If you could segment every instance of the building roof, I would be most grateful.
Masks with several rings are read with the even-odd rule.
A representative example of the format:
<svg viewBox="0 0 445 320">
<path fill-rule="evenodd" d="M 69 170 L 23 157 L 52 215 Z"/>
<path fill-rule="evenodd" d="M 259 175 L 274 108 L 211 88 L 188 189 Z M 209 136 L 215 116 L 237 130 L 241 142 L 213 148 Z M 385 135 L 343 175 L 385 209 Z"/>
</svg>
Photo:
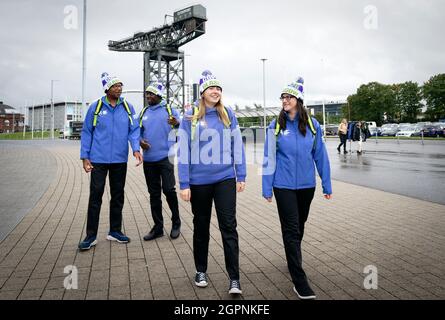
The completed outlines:
<svg viewBox="0 0 445 320">
<path fill-rule="evenodd" d="M 8 105 L 2 103 L 4 102 L 0 101 L 0 114 L 8 114 L 17 113 L 17 111 L 12 107 Z"/>
</svg>

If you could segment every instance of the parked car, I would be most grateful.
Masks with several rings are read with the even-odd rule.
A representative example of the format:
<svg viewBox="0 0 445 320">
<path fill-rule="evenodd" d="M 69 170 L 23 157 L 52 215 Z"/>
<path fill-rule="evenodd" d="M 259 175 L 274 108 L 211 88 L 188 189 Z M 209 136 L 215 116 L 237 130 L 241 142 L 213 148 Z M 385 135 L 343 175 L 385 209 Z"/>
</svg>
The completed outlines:
<svg viewBox="0 0 445 320">
<path fill-rule="evenodd" d="M 338 133 L 338 125 L 326 125 L 326 135 L 337 135 Z"/>
<path fill-rule="evenodd" d="M 414 130 L 415 130 L 413 134 L 411 136 L 413 137 L 420 136 L 422 135 L 424 130 L 427 126 L 426 124 L 421 123 L 417 123 L 415 126 Z"/>
<path fill-rule="evenodd" d="M 398 129 L 400 130 L 396 133 L 396 136 L 401 137 L 411 137 L 416 131 L 416 125 L 414 124 L 403 124 L 405 125 L 400 125 Z"/>
<path fill-rule="evenodd" d="M 398 131 L 398 124 L 383 124 L 381 128 L 381 136 L 395 136 Z"/>
<path fill-rule="evenodd" d="M 423 135 L 426 137 L 444 137 L 444 130 L 441 125 L 427 125 L 423 130 Z"/>
<path fill-rule="evenodd" d="M 381 135 L 381 127 L 369 127 L 369 130 L 372 137 L 379 136 Z"/>
</svg>

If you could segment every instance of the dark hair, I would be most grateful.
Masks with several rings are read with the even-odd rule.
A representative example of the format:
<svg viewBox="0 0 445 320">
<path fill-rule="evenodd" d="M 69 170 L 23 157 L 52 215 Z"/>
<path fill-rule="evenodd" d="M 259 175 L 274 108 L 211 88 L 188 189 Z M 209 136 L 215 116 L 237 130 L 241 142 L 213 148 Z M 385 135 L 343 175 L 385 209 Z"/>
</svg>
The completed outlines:
<svg viewBox="0 0 445 320">
<path fill-rule="evenodd" d="M 298 126 L 299 130 L 304 137 L 306 134 L 307 129 L 306 128 L 308 124 L 308 115 L 303 105 L 303 101 L 301 99 L 297 99 L 297 104 L 298 122 Z M 283 108 L 280 112 L 278 119 L 278 123 L 279 123 L 281 129 L 284 130 L 286 129 L 286 113 Z"/>
</svg>

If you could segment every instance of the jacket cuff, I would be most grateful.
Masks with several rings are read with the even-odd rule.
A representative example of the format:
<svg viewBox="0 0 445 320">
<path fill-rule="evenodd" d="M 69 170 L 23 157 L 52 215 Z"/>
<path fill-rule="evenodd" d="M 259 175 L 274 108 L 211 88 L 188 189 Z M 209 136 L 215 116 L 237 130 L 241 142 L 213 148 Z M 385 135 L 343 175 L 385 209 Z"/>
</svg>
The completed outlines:
<svg viewBox="0 0 445 320">
<path fill-rule="evenodd" d="M 263 195 L 261 195 L 265 198 L 272 198 L 272 192 L 263 192 Z"/>
<path fill-rule="evenodd" d="M 332 189 L 331 187 L 327 187 L 323 186 L 323 194 L 330 194 L 328 195 L 332 194 Z"/>
<path fill-rule="evenodd" d="M 189 189 L 190 187 L 189 183 L 187 182 L 180 182 L 180 190 Z"/>
<path fill-rule="evenodd" d="M 80 159 L 88 159 L 90 158 L 90 154 L 86 152 L 81 152 L 80 157 Z"/>
</svg>

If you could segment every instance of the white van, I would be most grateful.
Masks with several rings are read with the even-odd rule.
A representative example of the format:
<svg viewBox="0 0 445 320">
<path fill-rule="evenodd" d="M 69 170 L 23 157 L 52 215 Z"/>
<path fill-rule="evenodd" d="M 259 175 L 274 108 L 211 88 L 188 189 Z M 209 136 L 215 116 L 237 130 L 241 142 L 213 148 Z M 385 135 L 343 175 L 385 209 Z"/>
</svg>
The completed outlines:
<svg viewBox="0 0 445 320">
<path fill-rule="evenodd" d="M 377 127 L 376 122 L 372 121 L 366 121 L 367 126 L 368 124 L 368 129 L 371 130 L 371 128 L 375 128 Z"/>
</svg>

